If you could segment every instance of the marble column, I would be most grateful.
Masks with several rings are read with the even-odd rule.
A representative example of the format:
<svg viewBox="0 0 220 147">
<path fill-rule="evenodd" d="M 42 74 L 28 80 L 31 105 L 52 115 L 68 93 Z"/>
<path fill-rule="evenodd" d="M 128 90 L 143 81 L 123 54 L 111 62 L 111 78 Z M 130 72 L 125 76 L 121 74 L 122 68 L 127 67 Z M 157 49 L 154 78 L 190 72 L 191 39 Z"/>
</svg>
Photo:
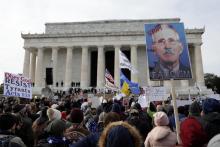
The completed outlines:
<svg viewBox="0 0 220 147">
<path fill-rule="evenodd" d="M 29 78 L 30 77 L 29 73 L 30 67 L 30 51 L 27 49 L 25 49 L 25 54 L 23 68 L 23 76 Z"/>
<path fill-rule="evenodd" d="M 187 80 L 180 80 L 180 85 L 181 87 L 185 87 L 185 88 L 189 86 L 189 81 Z"/>
<path fill-rule="evenodd" d="M 203 67 L 202 58 L 201 47 L 201 43 L 196 43 L 198 44 L 194 44 L 194 51 L 195 55 L 194 53 L 195 63 L 195 73 L 196 77 L 195 77 L 196 79 L 196 83 L 199 85 L 197 86 L 202 86 L 206 85 L 204 83 L 204 76 Z"/>
<path fill-rule="evenodd" d="M 114 63 L 114 75 L 115 85 L 118 87 L 120 87 L 120 74 L 119 59 L 119 51 L 121 46 L 115 46 L 115 50 Z"/>
<path fill-rule="evenodd" d="M 67 50 L 66 63 L 65 78 L 65 84 L 64 82 L 65 87 L 70 87 L 71 85 L 70 86 L 72 79 L 72 63 L 73 65 L 72 60 L 73 52 L 72 54 L 73 47 L 67 47 Z"/>
<path fill-rule="evenodd" d="M 97 69 L 97 87 L 99 88 L 103 88 L 104 86 L 104 78 L 105 66 L 105 62 L 104 58 L 105 60 L 104 50 L 104 46 L 98 46 L 98 60 L 97 64 L 98 62 Z"/>
<path fill-rule="evenodd" d="M 88 87 L 89 85 L 88 86 L 89 81 L 88 80 L 89 76 L 88 72 L 89 74 L 88 67 L 89 69 L 88 64 L 88 48 L 87 46 L 83 46 L 82 49 L 82 54 L 81 69 L 81 88 L 83 88 L 83 89 Z"/>
<path fill-rule="evenodd" d="M 36 53 L 32 51 L 31 54 L 31 60 L 30 67 L 30 71 L 29 74 L 30 72 L 30 77 L 33 83 L 35 83 L 35 76 L 36 62 Z"/>
<path fill-rule="evenodd" d="M 53 47 L 52 50 L 52 60 L 53 74 L 53 87 L 56 87 L 57 77 L 57 64 L 58 52 L 59 48 L 57 47 Z"/>
<path fill-rule="evenodd" d="M 43 76 L 43 62 L 44 48 L 38 48 L 37 59 L 37 64 L 35 76 L 35 87 L 43 87 L 45 83 L 45 80 Z"/>
<path fill-rule="evenodd" d="M 131 48 L 131 65 L 137 70 L 138 69 L 137 58 L 137 46 L 136 45 L 132 45 Z M 131 81 L 138 83 L 138 73 L 132 73 L 131 71 Z"/>
</svg>

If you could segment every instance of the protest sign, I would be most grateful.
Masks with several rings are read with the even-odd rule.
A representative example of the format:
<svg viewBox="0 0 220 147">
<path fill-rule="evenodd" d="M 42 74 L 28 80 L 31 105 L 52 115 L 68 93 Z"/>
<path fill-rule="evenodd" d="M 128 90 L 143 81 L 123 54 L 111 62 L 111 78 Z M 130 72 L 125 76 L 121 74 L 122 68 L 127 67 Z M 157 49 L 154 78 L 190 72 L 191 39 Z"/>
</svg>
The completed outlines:
<svg viewBox="0 0 220 147">
<path fill-rule="evenodd" d="M 21 75 L 18 75 L 10 73 L 5 72 L 4 77 L 4 95 L 7 96 L 13 96 L 26 98 L 31 99 L 32 97 L 32 84 L 31 80 Z"/>
<path fill-rule="evenodd" d="M 145 92 L 146 97 L 150 98 L 149 99 L 149 101 L 160 101 L 167 100 L 168 96 L 169 96 L 166 91 L 166 88 L 164 87 L 143 87 L 143 88 Z"/>
<path fill-rule="evenodd" d="M 138 103 L 142 106 L 140 107 L 145 108 L 149 106 L 149 102 L 147 100 L 145 95 L 140 95 L 138 98 Z"/>
</svg>

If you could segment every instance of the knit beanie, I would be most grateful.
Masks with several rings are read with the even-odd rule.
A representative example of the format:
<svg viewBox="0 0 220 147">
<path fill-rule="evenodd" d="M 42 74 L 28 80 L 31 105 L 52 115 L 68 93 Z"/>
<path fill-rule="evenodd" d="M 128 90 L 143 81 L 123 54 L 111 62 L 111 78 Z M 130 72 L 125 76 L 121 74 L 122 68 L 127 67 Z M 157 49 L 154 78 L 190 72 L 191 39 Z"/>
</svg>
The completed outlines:
<svg viewBox="0 0 220 147">
<path fill-rule="evenodd" d="M 61 112 L 59 110 L 51 108 L 47 109 L 47 115 L 49 119 L 49 120 L 60 119 L 61 119 Z"/>
<path fill-rule="evenodd" d="M 169 120 L 167 115 L 165 114 L 167 113 L 162 112 L 158 112 L 153 115 L 154 119 L 154 124 L 157 126 L 167 126 L 169 124 Z"/>
<path fill-rule="evenodd" d="M 62 136 L 66 128 L 66 124 L 65 121 L 64 121 L 60 119 L 54 119 L 53 121 L 49 123 L 46 129 L 47 132 L 52 136 Z"/>
<path fill-rule="evenodd" d="M 219 112 L 220 108 L 220 104 L 218 100 L 212 98 L 208 98 L 204 100 L 202 105 L 202 109 L 205 114 L 207 114 L 213 112 Z"/>
<path fill-rule="evenodd" d="M 70 114 L 70 119 L 72 123 L 81 123 L 83 120 L 83 111 L 77 108 L 76 108 L 72 109 L 72 110 Z"/>
</svg>

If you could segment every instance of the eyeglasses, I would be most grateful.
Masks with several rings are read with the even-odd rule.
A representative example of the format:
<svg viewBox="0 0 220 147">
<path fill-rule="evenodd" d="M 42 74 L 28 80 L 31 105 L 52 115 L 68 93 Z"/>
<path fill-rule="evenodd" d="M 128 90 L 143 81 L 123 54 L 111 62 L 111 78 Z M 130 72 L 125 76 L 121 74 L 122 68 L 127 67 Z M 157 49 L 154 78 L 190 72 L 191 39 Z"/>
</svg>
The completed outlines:
<svg viewBox="0 0 220 147">
<path fill-rule="evenodd" d="M 176 45 L 179 41 L 180 40 L 175 40 L 171 38 L 167 40 L 163 39 L 161 39 L 156 42 L 154 42 L 154 44 L 159 45 L 166 45 L 166 43 L 169 45 Z"/>
</svg>

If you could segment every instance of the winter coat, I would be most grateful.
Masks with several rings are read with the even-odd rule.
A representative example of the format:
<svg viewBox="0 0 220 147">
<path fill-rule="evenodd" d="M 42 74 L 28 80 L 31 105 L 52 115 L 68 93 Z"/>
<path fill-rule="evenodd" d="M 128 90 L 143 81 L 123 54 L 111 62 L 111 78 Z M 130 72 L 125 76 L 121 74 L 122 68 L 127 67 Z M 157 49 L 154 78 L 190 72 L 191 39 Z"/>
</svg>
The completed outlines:
<svg viewBox="0 0 220 147">
<path fill-rule="evenodd" d="M 204 130 L 204 129 L 201 124 L 197 119 L 197 118 L 190 116 L 183 121 L 180 126 L 180 136 L 182 141 L 183 147 L 200 147 L 204 145 L 207 141 L 207 136 Z"/>
<path fill-rule="evenodd" d="M 78 124 L 77 126 L 77 124 L 73 124 L 70 128 L 67 129 L 64 135 L 69 141 L 70 139 L 70 142 L 74 143 L 78 142 L 78 141 L 83 139 L 84 138 L 91 133 L 89 131 Z"/>
<path fill-rule="evenodd" d="M 207 135 L 208 139 L 209 140 L 216 135 L 220 133 L 220 113 L 215 112 L 211 112 L 211 113 L 206 114 L 202 116 L 202 125 Z"/>
<path fill-rule="evenodd" d="M 22 141 L 20 137 L 14 136 L 16 135 L 11 132 L 7 131 L 0 131 L 0 138 L 2 138 L 4 135 L 5 137 L 10 136 L 11 140 L 10 138 L 9 145 L 11 145 L 13 147 L 26 147 L 26 146 L 23 141 Z M 0 139 L 1 140 L 3 139 Z"/>
<path fill-rule="evenodd" d="M 73 147 L 97 147 L 98 142 L 100 135 L 100 133 L 92 133 L 94 134 L 90 134 L 90 135 L 86 137 L 74 144 L 71 144 L 68 146 Z"/>
<path fill-rule="evenodd" d="M 177 138 L 175 133 L 171 131 L 171 129 L 167 126 L 157 126 L 150 131 L 146 139 L 144 145 L 145 143 L 145 147 L 175 147 L 175 146 L 177 142 Z"/>
</svg>

